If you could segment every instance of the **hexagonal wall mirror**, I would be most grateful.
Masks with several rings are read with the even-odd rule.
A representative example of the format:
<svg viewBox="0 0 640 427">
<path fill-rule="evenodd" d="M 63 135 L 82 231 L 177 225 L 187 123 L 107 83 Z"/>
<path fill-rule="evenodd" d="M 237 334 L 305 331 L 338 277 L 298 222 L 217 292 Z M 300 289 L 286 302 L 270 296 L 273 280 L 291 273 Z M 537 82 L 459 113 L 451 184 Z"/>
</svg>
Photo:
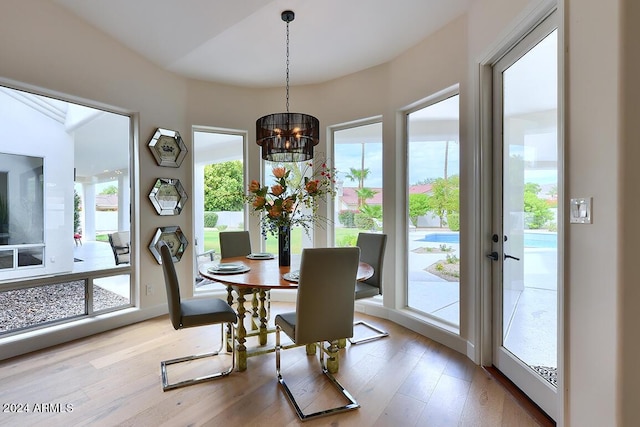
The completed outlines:
<svg viewBox="0 0 640 427">
<path fill-rule="evenodd" d="M 160 166 L 179 167 L 187 154 L 187 149 L 185 144 L 178 131 L 158 128 L 148 145 L 156 161 Z"/>
<path fill-rule="evenodd" d="M 159 264 L 162 264 L 162 260 L 158 243 L 163 240 L 169 247 L 172 254 L 172 258 L 174 262 L 179 262 L 186 249 L 188 242 L 181 230 L 179 226 L 168 226 L 158 228 L 149 246 L 149 249 Z"/>
<path fill-rule="evenodd" d="M 187 199 L 187 195 L 183 187 L 178 179 L 166 178 L 158 178 L 156 181 L 154 186 L 149 194 L 149 197 L 154 207 L 159 215 L 179 215 L 185 204 Z"/>
</svg>

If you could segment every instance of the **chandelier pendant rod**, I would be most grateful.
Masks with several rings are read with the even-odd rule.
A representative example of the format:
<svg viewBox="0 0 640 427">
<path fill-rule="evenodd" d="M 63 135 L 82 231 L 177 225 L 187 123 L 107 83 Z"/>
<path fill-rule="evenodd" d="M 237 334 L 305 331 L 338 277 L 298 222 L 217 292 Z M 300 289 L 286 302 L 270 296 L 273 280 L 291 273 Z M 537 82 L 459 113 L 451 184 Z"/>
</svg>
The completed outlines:
<svg viewBox="0 0 640 427">
<path fill-rule="evenodd" d="M 286 20 L 286 112 L 289 113 L 289 62 L 290 64 L 289 55 L 289 20 Z"/>
</svg>

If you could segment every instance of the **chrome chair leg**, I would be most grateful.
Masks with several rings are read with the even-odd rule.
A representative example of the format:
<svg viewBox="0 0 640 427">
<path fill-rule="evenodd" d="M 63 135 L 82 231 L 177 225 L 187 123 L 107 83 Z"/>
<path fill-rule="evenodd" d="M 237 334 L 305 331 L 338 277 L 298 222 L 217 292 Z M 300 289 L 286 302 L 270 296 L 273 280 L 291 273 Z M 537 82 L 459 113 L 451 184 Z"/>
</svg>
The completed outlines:
<svg viewBox="0 0 640 427">
<path fill-rule="evenodd" d="M 354 323 L 354 326 L 361 325 L 365 326 L 374 331 L 378 333 L 377 334 L 370 336 L 357 339 L 347 338 L 351 344 L 358 344 L 372 341 L 383 338 L 389 336 L 389 333 L 364 321 L 358 321 Z"/>
<path fill-rule="evenodd" d="M 314 418 L 331 415 L 338 413 L 356 409 L 361 407 L 354 398 L 335 378 L 326 368 L 324 358 L 324 351 L 320 348 L 320 363 L 322 372 L 349 403 L 343 406 L 323 410 L 308 414 L 305 414 L 299 406 L 292 393 L 281 374 L 280 361 L 280 353 L 281 349 L 280 340 L 280 333 L 281 329 L 279 325 L 276 325 L 276 341 L 275 348 L 276 368 L 277 378 L 284 391 L 287 398 L 292 405 L 298 417 L 303 421 Z"/>
<path fill-rule="evenodd" d="M 221 341 L 219 349 L 213 352 L 177 358 L 164 361 L 161 362 L 161 371 L 163 392 L 164 391 L 170 390 L 207 381 L 226 376 L 230 374 L 235 368 L 235 344 L 232 348 L 231 354 L 232 360 L 231 366 L 226 370 L 195 378 L 185 380 L 175 383 L 169 383 L 167 368 L 167 366 L 190 361 L 217 356 L 221 351 L 225 343 L 225 339 L 226 335 L 224 329 L 224 324 L 221 324 Z M 233 324 L 227 323 L 228 327 L 231 331 L 231 339 L 233 343 L 235 337 Z"/>
</svg>

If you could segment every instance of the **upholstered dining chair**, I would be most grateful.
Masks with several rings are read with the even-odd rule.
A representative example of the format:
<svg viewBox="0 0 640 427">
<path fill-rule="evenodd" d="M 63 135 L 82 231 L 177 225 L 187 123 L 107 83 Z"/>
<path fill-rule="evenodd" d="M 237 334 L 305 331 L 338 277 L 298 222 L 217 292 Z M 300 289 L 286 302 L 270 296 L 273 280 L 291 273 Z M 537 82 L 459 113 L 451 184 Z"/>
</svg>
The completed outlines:
<svg viewBox="0 0 640 427">
<path fill-rule="evenodd" d="M 250 235 L 248 231 L 224 231 L 219 233 L 220 253 L 222 258 L 236 257 L 249 255 L 252 251 L 251 246 Z"/>
<path fill-rule="evenodd" d="M 178 280 L 170 249 L 164 241 L 160 241 L 159 243 L 168 302 L 169 313 L 172 325 L 177 330 L 185 328 L 217 324 L 221 324 L 221 341 L 220 348 L 216 351 L 208 353 L 182 357 L 161 362 L 161 371 L 163 391 L 191 385 L 229 375 L 235 369 L 235 345 L 232 346 L 231 365 L 228 369 L 197 378 L 189 379 L 174 383 L 169 383 L 167 366 L 179 363 L 210 357 L 217 356 L 223 348 L 225 336 L 222 325 L 227 324 L 231 334 L 231 340 L 234 341 L 234 329 L 233 324 L 238 320 L 235 311 L 225 302 L 217 298 L 202 298 L 187 300 L 181 300 Z"/>
<path fill-rule="evenodd" d="M 275 349 L 277 378 L 288 399 L 293 406 L 299 418 L 303 420 L 355 409 L 360 406 L 353 397 L 336 379 L 332 374 L 337 372 L 339 366 L 337 340 L 352 336 L 353 332 L 355 285 L 359 261 L 360 248 L 355 247 L 319 248 L 304 249 L 302 253 L 295 312 L 282 313 L 275 316 L 276 334 L 276 344 Z M 321 370 L 349 403 L 345 405 L 308 414 L 303 412 L 281 374 L 280 357 L 281 348 L 280 337 L 281 331 L 290 337 L 296 345 L 307 345 L 307 355 L 313 355 L 316 351 L 316 343 L 321 348 L 319 357 Z M 324 360 L 325 351 L 329 357 L 327 365 Z M 323 346 L 323 342 L 329 342 L 328 348 Z"/>
<path fill-rule="evenodd" d="M 386 234 L 374 233 L 359 233 L 357 240 L 356 246 L 360 248 L 360 260 L 372 266 L 374 270 L 373 276 L 366 280 L 357 282 L 355 288 L 355 300 L 371 297 L 382 294 L 382 281 L 383 263 L 387 237 Z M 349 338 L 350 344 L 357 344 L 376 340 L 388 336 L 388 332 L 381 329 L 364 321 L 358 321 L 353 325 L 362 325 L 376 332 L 375 335 L 355 339 Z"/>
<path fill-rule="evenodd" d="M 228 258 L 248 255 L 252 253 L 250 235 L 248 231 L 225 231 L 219 233 L 220 253 L 222 258 Z M 258 303 L 259 299 L 258 294 L 259 290 L 254 290 L 252 300 L 252 317 L 256 318 L 259 317 L 258 310 Z M 267 313 L 270 313 L 270 292 L 267 290 L 265 294 L 267 303 Z M 231 300 L 231 296 L 229 294 L 229 301 Z"/>
</svg>

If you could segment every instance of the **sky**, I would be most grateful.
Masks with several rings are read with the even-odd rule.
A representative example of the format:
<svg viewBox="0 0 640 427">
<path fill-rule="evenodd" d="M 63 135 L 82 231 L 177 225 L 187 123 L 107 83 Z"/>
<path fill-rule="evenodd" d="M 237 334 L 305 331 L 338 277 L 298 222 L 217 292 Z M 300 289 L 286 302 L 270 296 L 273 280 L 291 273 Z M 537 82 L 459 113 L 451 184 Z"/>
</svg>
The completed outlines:
<svg viewBox="0 0 640 427">
<path fill-rule="evenodd" d="M 444 176 L 444 154 L 446 145 L 444 141 L 426 141 L 412 144 L 409 162 L 409 183 L 414 184 L 427 179 L 439 178 Z M 346 187 L 356 187 L 357 183 L 345 178 L 351 168 L 360 169 L 361 163 L 362 143 L 336 144 L 334 151 L 334 164 L 339 172 L 338 179 L 343 180 Z M 365 168 L 370 169 L 369 177 L 365 182 L 365 187 L 376 188 L 382 187 L 382 143 L 365 143 Z M 448 172 L 449 176 L 459 173 L 459 148 L 457 143 L 449 143 Z"/>
</svg>

